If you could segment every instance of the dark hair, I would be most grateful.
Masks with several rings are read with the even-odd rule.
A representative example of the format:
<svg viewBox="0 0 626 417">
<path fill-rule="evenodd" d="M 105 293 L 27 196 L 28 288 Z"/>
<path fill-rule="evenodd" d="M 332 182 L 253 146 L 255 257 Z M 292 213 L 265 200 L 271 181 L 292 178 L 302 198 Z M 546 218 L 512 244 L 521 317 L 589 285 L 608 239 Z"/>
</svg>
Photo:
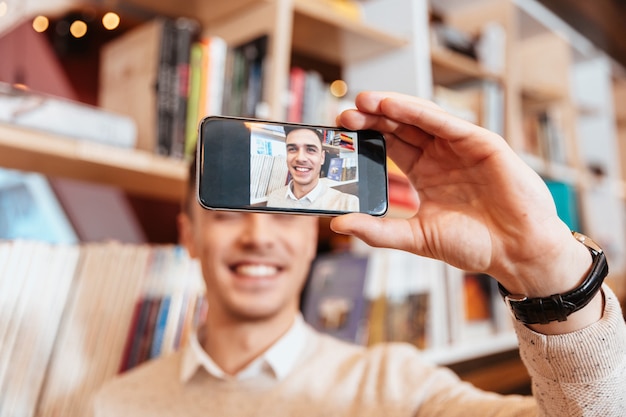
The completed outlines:
<svg viewBox="0 0 626 417">
<path fill-rule="evenodd" d="M 291 132 L 299 130 L 308 130 L 314 132 L 320 141 L 320 142 L 323 146 L 324 142 L 324 134 L 322 130 L 310 127 L 293 125 L 285 125 L 284 128 L 286 138 Z"/>
</svg>

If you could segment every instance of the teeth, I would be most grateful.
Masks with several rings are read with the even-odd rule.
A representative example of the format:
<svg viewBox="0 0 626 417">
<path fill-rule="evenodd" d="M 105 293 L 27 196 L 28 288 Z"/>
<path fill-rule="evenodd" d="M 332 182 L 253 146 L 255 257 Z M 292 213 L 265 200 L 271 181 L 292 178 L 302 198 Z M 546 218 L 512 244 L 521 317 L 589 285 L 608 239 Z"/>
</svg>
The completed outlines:
<svg viewBox="0 0 626 417">
<path fill-rule="evenodd" d="M 240 265 L 236 268 L 236 272 L 241 275 L 254 276 L 270 276 L 275 274 L 279 271 L 276 267 L 267 265 Z"/>
<path fill-rule="evenodd" d="M 310 171 L 310 168 L 296 167 L 296 170 L 302 172 L 306 172 Z"/>
</svg>

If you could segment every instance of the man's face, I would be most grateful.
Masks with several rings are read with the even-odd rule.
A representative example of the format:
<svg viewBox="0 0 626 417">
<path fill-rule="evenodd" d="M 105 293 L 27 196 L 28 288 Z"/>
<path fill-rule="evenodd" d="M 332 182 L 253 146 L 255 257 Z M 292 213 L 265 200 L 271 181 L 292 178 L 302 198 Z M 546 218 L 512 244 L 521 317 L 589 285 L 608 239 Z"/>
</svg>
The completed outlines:
<svg viewBox="0 0 626 417">
<path fill-rule="evenodd" d="M 314 188 L 319 179 L 320 171 L 325 158 L 320 140 L 316 133 L 310 130 L 304 129 L 299 129 L 290 132 L 286 138 L 287 160 L 288 168 L 295 184 L 307 192 Z"/>
<path fill-rule="evenodd" d="M 195 203 L 189 223 L 189 238 L 186 244 L 191 255 L 200 261 L 206 285 L 207 297 L 211 314 L 217 314 L 228 320 L 246 321 L 267 319 L 280 315 L 292 315 L 298 310 L 300 294 L 307 276 L 310 265 L 316 253 L 317 246 L 318 220 L 312 216 L 214 211 L 204 210 Z"/>
</svg>

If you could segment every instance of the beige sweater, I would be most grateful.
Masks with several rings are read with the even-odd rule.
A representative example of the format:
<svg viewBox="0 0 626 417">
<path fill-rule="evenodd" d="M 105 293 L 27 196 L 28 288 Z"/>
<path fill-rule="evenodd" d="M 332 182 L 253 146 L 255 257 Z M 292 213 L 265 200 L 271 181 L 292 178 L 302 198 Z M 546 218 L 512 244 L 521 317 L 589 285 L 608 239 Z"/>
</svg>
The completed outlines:
<svg viewBox="0 0 626 417">
<path fill-rule="evenodd" d="M 182 383 L 180 377 L 181 352 L 138 367 L 106 385 L 95 400 L 96 417 L 167 416 L 269 416 L 273 417 L 290 416 L 420 416 L 424 417 L 517 416 L 626 416 L 626 329 L 616 297 L 607 288 L 605 314 L 601 321 L 583 330 L 571 334 L 556 336 L 539 335 L 518 324 L 516 328 L 520 341 L 521 354 L 533 379 L 534 397 L 504 396 L 483 392 L 460 380 L 449 370 L 426 363 L 416 348 L 406 344 L 383 344 L 367 348 L 350 345 L 320 334 L 309 328 L 307 347 L 294 371 L 280 382 L 267 377 L 236 381 L 219 380 L 200 369 L 188 382 Z"/>
<path fill-rule="evenodd" d="M 325 182 L 320 181 L 321 190 L 319 196 L 312 202 L 305 198 L 298 200 L 294 200 L 287 197 L 287 191 L 289 184 L 272 192 L 268 197 L 267 206 L 294 209 L 325 210 L 344 212 L 359 212 L 359 200 L 357 196 L 350 194 L 341 192 L 328 186 Z"/>
</svg>

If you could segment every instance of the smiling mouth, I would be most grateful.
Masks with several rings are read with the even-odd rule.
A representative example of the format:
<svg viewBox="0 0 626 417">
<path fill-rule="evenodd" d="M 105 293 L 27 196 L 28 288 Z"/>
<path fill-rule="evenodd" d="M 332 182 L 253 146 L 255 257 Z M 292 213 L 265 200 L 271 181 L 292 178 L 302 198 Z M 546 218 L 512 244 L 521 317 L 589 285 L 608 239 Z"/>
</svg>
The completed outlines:
<svg viewBox="0 0 626 417">
<path fill-rule="evenodd" d="M 298 172 L 307 173 L 311 171 L 312 169 L 308 167 L 294 167 L 294 169 Z"/>
<path fill-rule="evenodd" d="M 272 265 L 262 264 L 239 264 L 232 268 L 237 275 L 251 277 L 263 277 L 274 276 L 281 270 L 277 267 Z"/>
</svg>

